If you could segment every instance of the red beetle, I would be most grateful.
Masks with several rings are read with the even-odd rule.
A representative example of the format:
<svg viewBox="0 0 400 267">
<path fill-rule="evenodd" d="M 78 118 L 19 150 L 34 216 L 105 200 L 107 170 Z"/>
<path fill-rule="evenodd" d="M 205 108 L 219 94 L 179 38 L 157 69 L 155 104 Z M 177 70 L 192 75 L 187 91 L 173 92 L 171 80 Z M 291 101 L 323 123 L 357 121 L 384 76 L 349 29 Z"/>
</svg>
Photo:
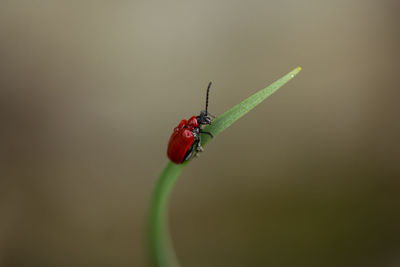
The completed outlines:
<svg viewBox="0 0 400 267">
<path fill-rule="evenodd" d="M 206 106 L 205 111 L 201 111 L 199 116 L 192 116 L 188 121 L 184 119 L 175 127 L 173 132 L 169 140 L 167 154 L 170 160 L 176 164 L 180 164 L 190 159 L 199 152 L 203 151 L 202 150 L 200 133 L 207 134 L 212 137 L 214 136 L 210 132 L 206 132 L 201 129 L 202 125 L 211 124 L 211 118 L 209 117 L 215 118 L 207 111 L 208 107 L 208 99 L 211 82 L 210 82 L 207 88 L 206 102 Z"/>
</svg>

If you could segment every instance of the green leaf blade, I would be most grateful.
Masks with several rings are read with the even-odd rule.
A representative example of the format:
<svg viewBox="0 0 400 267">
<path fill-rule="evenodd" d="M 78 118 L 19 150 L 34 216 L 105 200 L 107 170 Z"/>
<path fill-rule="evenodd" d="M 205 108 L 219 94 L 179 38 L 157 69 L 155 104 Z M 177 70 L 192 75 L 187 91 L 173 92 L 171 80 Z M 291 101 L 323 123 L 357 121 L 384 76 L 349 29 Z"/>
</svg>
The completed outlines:
<svg viewBox="0 0 400 267">
<path fill-rule="evenodd" d="M 284 76 L 267 87 L 259 91 L 233 107 L 215 119 L 212 124 L 205 127 L 204 130 L 210 132 L 215 136 L 219 134 L 232 124 L 258 105 L 275 92 L 281 87 L 297 75 L 301 70 L 301 66 L 296 68 Z M 203 146 L 209 142 L 211 138 L 209 136 L 202 134 L 202 144 Z"/>
<path fill-rule="evenodd" d="M 152 266 L 157 267 L 180 267 L 174 251 L 169 233 L 167 220 L 168 202 L 170 194 L 177 179 L 184 168 L 190 161 L 180 164 L 175 164 L 169 161 L 160 175 L 157 181 L 153 195 L 150 213 L 149 231 L 150 251 L 150 258 Z M 213 120 L 212 124 L 204 127 L 204 131 L 211 132 L 215 137 L 243 116 L 258 105 L 268 97 L 293 78 L 301 71 L 301 67 L 298 67 L 267 87 L 254 94 Z M 202 134 L 202 145 L 205 146 L 211 139 L 208 135 Z"/>
</svg>

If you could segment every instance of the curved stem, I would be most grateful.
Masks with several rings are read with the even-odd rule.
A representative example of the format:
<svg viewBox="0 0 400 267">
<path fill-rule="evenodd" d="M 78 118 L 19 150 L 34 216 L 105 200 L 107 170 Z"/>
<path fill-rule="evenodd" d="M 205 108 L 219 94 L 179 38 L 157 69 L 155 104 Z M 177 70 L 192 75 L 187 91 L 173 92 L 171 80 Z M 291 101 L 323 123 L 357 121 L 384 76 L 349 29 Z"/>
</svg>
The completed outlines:
<svg viewBox="0 0 400 267">
<path fill-rule="evenodd" d="M 178 261 L 174 252 L 172 242 L 169 233 L 167 217 L 168 205 L 169 196 L 176 181 L 179 175 L 183 169 L 182 164 L 178 165 L 171 162 L 168 162 L 157 181 L 153 195 L 150 214 L 150 249 L 152 266 L 157 267 L 178 267 L 179 265 Z"/>
<path fill-rule="evenodd" d="M 152 266 L 157 267 L 179 267 L 178 261 L 174 252 L 169 232 L 167 220 L 168 202 L 171 191 L 178 177 L 188 162 L 178 165 L 171 162 L 168 162 L 157 181 L 151 204 L 149 238 L 150 236 L 150 253 Z M 294 77 L 300 72 L 301 68 L 298 67 L 287 74 L 267 87 L 257 92 L 221 115 L 216 118 L 211 125 L 206 126 L 203 131 L 211 132 L 215 137 L 259 104 Z M 207 135 L 202 134 L 202 145 L 204 146 L 212 139 Z"/>
</svg>

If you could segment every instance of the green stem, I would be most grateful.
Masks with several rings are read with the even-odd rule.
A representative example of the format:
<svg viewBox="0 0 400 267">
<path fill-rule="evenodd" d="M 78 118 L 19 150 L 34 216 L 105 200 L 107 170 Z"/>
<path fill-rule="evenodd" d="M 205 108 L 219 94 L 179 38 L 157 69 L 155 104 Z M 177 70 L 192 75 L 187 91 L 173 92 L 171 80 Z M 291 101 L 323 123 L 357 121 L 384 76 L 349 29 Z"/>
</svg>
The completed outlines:
<svg viewBox="0 0 400 267">
<path fill-rule="evenodd" d="M 174 252 L 169 232 L 167 220 L 168 202 L 170 194 L 175 183 L 180 174 L 188 162 L 181 164 L 175 164 L 169 161 L 158 179 L 156 185 L 152 200 L 150 215 L 150 228 L 149 230 L 151 262 L 153 267 L 179 267 L 178 261 Z M 211 125 L 206 126 L 203 130 L 211 132 L 215 137 L 244 115 L 259 104 L 294 77 L 302 69 L 298 67 L 287 74 L 267 87 L 257 92 L 251 96 L 216 118 Z M 202 145 L 205 146 L 210 140 L 209 135 L 202 135 Z"/>
<path fill-rule="evenodd" d="M 167 220 L 169 196 L 176 181 L 183 169 L 181 165 L 178 165 L 171 162 L 168 162 L 158 179 L 155 188 L 152 201 L 150 217 L 150 249 L 152 264 L 155 267 L 178 267 L 179 265 L 173 249 L 171 238 L 170 238 Z"/>
</svg>

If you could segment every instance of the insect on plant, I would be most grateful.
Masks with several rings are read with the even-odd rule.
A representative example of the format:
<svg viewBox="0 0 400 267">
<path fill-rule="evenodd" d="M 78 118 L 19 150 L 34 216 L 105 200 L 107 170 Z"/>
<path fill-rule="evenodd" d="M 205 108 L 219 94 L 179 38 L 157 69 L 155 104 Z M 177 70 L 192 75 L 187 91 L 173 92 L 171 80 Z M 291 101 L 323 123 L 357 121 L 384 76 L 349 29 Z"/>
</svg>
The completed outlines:
<svg viewBox="0 0 400 267">
<path fill-rule="evenodd" d="M 212 115 L 208 113 L 208 97 L 211 84 L 210 82 L 207 89 L 206 104 L 205 111 L 201 111 L 199 116 L 193 116 L 187 121 L 183 119 L 174 130 L 169 140 L 167 153 L 170 160 L 167 164 L 157 180 L 151 202 L 149 224 L 149 252 L 151 263 L 153 267 L 180 267 L 179 263 L 174 251 L 167 221 L 167 206 L 170 195 L 175 183 L 190 159 L 202 150 L 202 146 L 205 146 L 210 141 L 211 137 L 216 136 L 225 130 L 231 125 L 275 92 L 300 72 L 301 67 L 298 67 L 285 75 L 267 87 L 257 92 L 217 117 L 211 122 Z M 200 138 L 201 133 L 207 135 Z"/>
</svg>

